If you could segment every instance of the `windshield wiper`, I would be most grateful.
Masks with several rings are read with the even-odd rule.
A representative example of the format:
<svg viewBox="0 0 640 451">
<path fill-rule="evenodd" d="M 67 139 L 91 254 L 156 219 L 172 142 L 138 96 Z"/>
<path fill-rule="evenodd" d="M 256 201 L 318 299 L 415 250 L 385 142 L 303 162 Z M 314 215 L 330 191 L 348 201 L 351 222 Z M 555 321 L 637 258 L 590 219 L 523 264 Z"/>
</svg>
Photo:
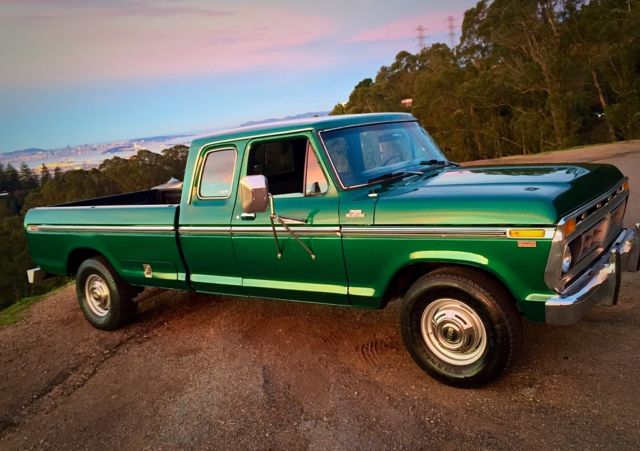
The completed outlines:
<svg viewBox="0 0 640 451">
<path fill-rule="evenodd" d="M 423 172 L 415 171 L 400 171 L 394 172 L 386 173 L 368 180 L 369 184 L 381 181 L 402 177 L 405 177 L 411 175 L 423 175 Z"/>
<path fill-rule="evenodd" d="M 445 167 L 452 166 L 457 167 L 461 166 L 457 163 L 445 160 L 430 159 L 432 160 L 428 160 L 420 161 L 419 165 L 426 165 L 438 167 Z"/>
</svg>

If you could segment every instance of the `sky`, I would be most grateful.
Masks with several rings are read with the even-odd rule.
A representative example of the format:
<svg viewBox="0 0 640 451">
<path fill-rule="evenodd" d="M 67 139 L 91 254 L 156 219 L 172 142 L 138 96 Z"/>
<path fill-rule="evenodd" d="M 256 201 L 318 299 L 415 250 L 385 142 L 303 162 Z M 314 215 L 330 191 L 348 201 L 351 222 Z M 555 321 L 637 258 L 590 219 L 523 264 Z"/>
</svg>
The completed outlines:
<svg viewBox="0 0 640 451">
<path fill-rule="evenodd" d="M 0 0 L 0 152 L 32 147 L 53 148 L 183 132 L 220 129 L 248 121 L 331 109 L 337 103 L 346 101 L 355 84 L 366 77 L 374 78 L 380 66 L 391 64 L 399 50 L 417 51 L 416 26 L 427 27 L 427 43 L 448 42 L 446 17 L 455 16 L 457 37 L 465 10 L 477 3 L 473 0 L 370 0 L 274 1 L 150 0 Z"/>
</svg>

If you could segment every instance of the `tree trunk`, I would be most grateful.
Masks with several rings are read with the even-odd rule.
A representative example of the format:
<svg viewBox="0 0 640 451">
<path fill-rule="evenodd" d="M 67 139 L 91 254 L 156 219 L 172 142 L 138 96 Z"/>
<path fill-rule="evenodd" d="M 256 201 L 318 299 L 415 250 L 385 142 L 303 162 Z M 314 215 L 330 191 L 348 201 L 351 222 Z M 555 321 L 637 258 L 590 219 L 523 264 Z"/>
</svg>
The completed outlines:
<svg viewBox="0 0 640 451">
<path fill-rule="evenodd" d="M 612 124 L 610 123 L 609 118 L 606 112 L 607 112 L 608 105 L 602 91 L 596 71 L 593 70 L 591 71 L 593 80 L 598 96 L 599 102 L 603 111 L 605 122 L 607 126 L 611 142 L 615 142 L 617 140 L 615 130 Z"/>
<path fill-rule="evenodd" d="M 566 139 L 566 122 L 565 124 L 566 115 L 562 112 L 562 107 L 558 104 L 554 94 L 549 94 L 550 97 L 549 102 L 549 107 L 552 119 L 553 126 L 555 138 L 555 145 L 557 149 L 565 147 Z"/>
<path fill-rule="evenodd" d="M 471 125 L 473 132 L 475 142 L 478 150 L 478 154 L 483 158 L 487 158 L 484 154 L 482 143 L 478 132 L 478 128 L 474 110 L 473 106 L 470 106 L 469 109 L 471 120 Z"/>
</svg>

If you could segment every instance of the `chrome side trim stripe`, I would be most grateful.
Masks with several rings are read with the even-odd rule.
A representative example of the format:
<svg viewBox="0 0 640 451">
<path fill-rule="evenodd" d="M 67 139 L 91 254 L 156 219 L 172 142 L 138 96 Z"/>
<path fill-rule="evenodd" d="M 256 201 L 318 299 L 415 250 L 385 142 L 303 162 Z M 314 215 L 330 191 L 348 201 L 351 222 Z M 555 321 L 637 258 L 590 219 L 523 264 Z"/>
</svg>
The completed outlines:
<svg viewBox="0 0 640 451">
<path fill-rule="evenodd" d="M 74 225 L 52 225 L 43 224 L 39 225 L 28 225 L 27 229 L 32 232 L 44 231 L 57 232 L 65 232 L 69 231 L 78 232 L 100 232 L 123 233 L 166 233 L 175 231 L 174 227 L 170 226 L 118 226 Z"/>
<path fill-rule="evenodd" d="M 530 238 L 515 238 L 509 237 L 509 231 L 519 228 L 474 228 L 452 227 L 447 228 L 437 227 L 379 227 L 367 226 L 355 227 L 321 226 L 314 227 L 310 226 L 289 226 L 294 233 L 306 236 L 325 235 L 352 236 L 423 236 L 446 237 L 501 237 L 518 240 L 552 239 L 556 228 L 534 228 L 545 232 L 544 237 Z M 269 226 L 239 226 L 225 227 L 185 226 L 179 229 L 180 234 L 229 234 L 235 235 L 256 234 L 271 234 L 273 229 Z M 277 232 L 287 232 L 282 226 L 276 226 Z M 522 228 L 528 230 L 532 228 Z"/>
<path fill-rule="evenodd" d="M 424 227 L 363 226 L 359 227 L 319 226 L 288 226 L 295 233 L 302 236 L 342 236 L 351 237 L 374 236 L 389 236 L 468 237 L 493 237 L 515 239 L 528 239 L 526 238 L 509 238 L 509 230 L 517 230 L 517 228 L 502 228 Z M 177 230 L 172 226 L 155 226 L 151 225 L 139 226 L 66 225 L 30 224 L 26 227 L 29 232 L 95 232 L 118 233 L 173 233 Z M 183 226 L 178 228 L 178 233 L 182 235 L 209 235 L 213 234 L 226 235 L 244 235 L 267 234 L 273 233 L 271 226 Z M 551 239 L 556 228 L 540 228 L 545 231 L 545 237 L 536 239 Z M 279 233 L 286 233 L 286 229 L 278 225 L 275 230 Z"/>
<path fill-rule="evenodd" d="M 552 239 L 555 231 L 555 227 L 523 227 L 519 228 L 465 227 L 407 227 L 379 226 L 377 227 L 343 227 L 342 232 L 343 236 L 421 236 L 444 237 L 492 237 L 505 238 L 517 240 L 527 240 Z M 532 229 L 544 231 L 544 237 L 527 238 L 526 237 L 518 238 L 509 236 L 510 231 L 519 229 L 530 230 Z"/>
<path fill-rule="evenodd" d="M 452 228 L 420 227 L 343 227 L 342 232 L 344 236 L 369 236 L 373 235 L 394 236 L 438 236 L 442 237 L 453 236 L 459 237 L 462 236 L 485 237 L 506 237 L 509 229 L 481 228 Z"/>
<path fill-rule="evenodd" d="M 243 235 L 266 234 L 273 234 L 271 226 L 245 226 L 223 227 L 191 226 L 179 227 L 179 232 L 181 235 L 202 234 L 222 234 Z M 333 235 L 340 236 L 340 228 L 336 226 L 301 227 L 289 226 L 294 233 L 305 236 L 316 236 Z M 286 229 L 281 226 L 277 226 L 275 230 L 279 233 L 286 233 Z"/>
<path fill-rule="evenodd" d="M 316 227 L 302 226 L 296 226 L 290 225 L 288 228 L 298 235 L 312 236 L 321 235 L 333 235 L 340 236 L 340 227 L 336 226 L 320 226 Z M 265 227 L 257 226 L 247 226 L 241 227 L 232 227 L 231 233 L 234 235 L 243 234 L 268 233 L 272 233 L 272 228 L 269 226 Z M 276 226 L 276 231 L 280 233 L 286 233 L 286 229 L 281 226 Z"/>
<path fill-rule="evenodd" d="M 181 234 L 229 234 L 231 231 L 231 227 L 227 226 L 218 227 L 194 226 L 182 226 L 177 230 Z"/>
</svg>

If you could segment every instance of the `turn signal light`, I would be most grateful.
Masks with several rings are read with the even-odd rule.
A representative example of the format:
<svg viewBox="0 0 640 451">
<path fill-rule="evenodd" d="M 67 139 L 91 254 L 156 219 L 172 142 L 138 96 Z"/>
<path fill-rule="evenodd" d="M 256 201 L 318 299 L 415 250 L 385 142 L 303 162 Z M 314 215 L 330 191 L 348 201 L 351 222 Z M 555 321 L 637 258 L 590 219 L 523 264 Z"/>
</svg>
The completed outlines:
<svg viewBox="0 0 640 451">
<path fill-rule="evenodd" d="M 628 179 L 623 182 L 623 189 L 628 191 L 630 189 L 630 185 Z"/>
<path fill-rule="evenodd" d="M 545 230 L 541 229 L 517 229 L 515 230 L 510 230 L 508 235 L 512 238 L 545 238 Z"/>
<path fill-rule="evenodd" d="M 562 231 L 565 237 L 571 235 L 576 229 L 576 220 L 575 218 L 571 218 L 566 221 L 566 222 L 562 227 Z"/>
</svg>

